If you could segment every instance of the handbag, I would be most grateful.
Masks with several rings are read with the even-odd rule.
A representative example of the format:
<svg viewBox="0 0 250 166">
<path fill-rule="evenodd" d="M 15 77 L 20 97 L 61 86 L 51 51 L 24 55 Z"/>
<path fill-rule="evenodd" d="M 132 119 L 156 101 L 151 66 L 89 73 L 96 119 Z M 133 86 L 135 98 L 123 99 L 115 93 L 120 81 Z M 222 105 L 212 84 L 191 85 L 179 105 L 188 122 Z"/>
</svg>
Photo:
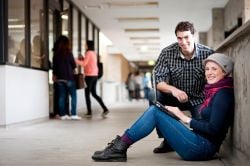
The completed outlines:
<svg viewBox="0 0 250 166">
<path fill-rule="evenodd" d="M 76 86 L 76 89 L 82 89 L 87 87 L 86 84 L 84 74 L 80 73 L 76 74 L 74 74 Z"/>
</svg>

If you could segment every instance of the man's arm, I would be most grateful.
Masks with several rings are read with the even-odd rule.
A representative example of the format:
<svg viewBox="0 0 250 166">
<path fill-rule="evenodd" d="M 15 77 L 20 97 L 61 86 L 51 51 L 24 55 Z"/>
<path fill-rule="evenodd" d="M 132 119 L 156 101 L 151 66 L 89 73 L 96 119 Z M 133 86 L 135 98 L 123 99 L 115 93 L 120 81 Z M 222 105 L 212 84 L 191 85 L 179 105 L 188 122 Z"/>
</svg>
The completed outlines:
<svg viewBox="0 0 250 166">
<path fill-rule="evenodd" d="M 171 94 L 178 99 L 179 102 L 184 103 L 188 101 L 188 95 L 186 94 L 187 93 L 173 86 L 168 84 L 165 82 L 160 82 L 156 85 L 156 89 L 164 93 L 169 93 Z"/>
<path fill-rule="evenodd" d="M 156 64 L 154 68 L 154 76 L 156 89 L 164 93 L 170 93 L 175 97 L 181 102 L 183 103 L 188 101 L 188 98 L 187 93 L 173 86 L 168 84 L 169 81 L 171 81 L 170 73 L 169 68 L 168 62 L 169 58 L 167 48 L 164 49 L 163 49 L 159 57 L 156 62 Z"/>
</svg>

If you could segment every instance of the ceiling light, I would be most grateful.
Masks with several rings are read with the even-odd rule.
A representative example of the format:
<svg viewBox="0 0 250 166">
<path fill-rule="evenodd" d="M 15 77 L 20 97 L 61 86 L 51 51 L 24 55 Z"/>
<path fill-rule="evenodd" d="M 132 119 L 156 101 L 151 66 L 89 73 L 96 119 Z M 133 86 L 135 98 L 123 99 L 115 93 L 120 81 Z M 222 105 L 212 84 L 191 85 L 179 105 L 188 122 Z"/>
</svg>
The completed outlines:
<svg viewBox="0 0 250 166">
<path fill-rule="evenodd" d="M 155 61 L 153 60 L 149 60 L 148 63 L 149 66 L 154 66 L 155 65 Z"/>
<path fill-rule="evenodd" d="M 148 50 L 148 46 L 144 45 L 140 47 L 140 51 L 143 52 L 147 52 Z"/>
<path fill-rule="evenodd" d="M 154 1 L 148 1 L 144 2 L 107 2 L 103 4 L 106 4 L 109 8 L 118 7 L 127 7 L 125 8 L 132 7 L 158 7 L 158 2 Z"/>
<path fill-rule="evenodd" d="M 20 24 L 16 25 L 8 25 L 8 28 L 12 29 L 16 28 L 20 29 L 18 28 L 22 29 L 20 28 L 25 28 L 25 25 L 23 24 Z"/>
<path fill-rule="evenodd" d="M 62 16 L 61 14 L 61 18 L 65 20 L 68 20 L 68 15 L 67 14 L 63 14 Z"/>
<path fill-rule="evenodd" d="M 19 19 L 14 18 L 12 19 L 8 19 L 8 22 L 13 22 L 24 21 Z"/>
<path fill-rule="evenodd" d="M 160 39 L 160 37 L 130 37 L 131 40 L 142 40 L 155 39 Z"/>
<path fill-rule="evenodd" d="M 121 22 L 136 21 L 159 21 L 159 18 L 157 17 L 120 17 L 122 18 L 117 18 L 118 21 Z"/>
<path fill-rule="evenodd" d="M 104 7 L 101 5 L 84 5 L 83 8 L 86 9 L 102 9 Z"/>
<path fill-rule="evenodd" d="M 67 30 L 63 30 L 62 34 L 67 36 L 68 35 L 68 31 Z"/>
<path fill-rule="evenodd" d="M 125 29 L 125 32 L 159 32 L 159 28 L 127 28 L 129 29 Z"/>
<path fill-rule="evenodd" d="M 132 43 L 136 46 L 143 45 L 160 45 L 160 43 L 148 43 L 142 42 L 144 43 Z"/>
</svg>

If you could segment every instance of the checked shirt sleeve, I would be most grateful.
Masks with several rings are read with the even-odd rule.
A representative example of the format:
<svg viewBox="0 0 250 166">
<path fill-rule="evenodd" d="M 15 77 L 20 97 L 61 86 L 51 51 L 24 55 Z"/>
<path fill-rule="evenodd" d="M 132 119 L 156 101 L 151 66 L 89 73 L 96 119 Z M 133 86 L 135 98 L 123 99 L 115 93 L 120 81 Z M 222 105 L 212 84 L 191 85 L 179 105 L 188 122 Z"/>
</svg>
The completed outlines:
<svg viewBox="0 0 250 166">
<path fill-rule="evenodd" d="M 159 58 L 158 58 L 154 69 L 155 77 L 156 84 L 158 84 L 160 82 L 168 82 L 169 78 L 169 69 L 167 63 L 166 51 L 163 50 L 160 55 Z"/>
</svg>

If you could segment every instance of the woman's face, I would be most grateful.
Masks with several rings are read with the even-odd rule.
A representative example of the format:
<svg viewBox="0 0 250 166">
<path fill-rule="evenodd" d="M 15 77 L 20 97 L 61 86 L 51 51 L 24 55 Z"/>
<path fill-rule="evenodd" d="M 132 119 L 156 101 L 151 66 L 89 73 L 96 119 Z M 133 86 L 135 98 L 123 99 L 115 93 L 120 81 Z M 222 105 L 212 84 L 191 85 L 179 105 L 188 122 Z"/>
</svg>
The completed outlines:
<svg viewBox="0 0 250 166">
<path fill-rule="evenodd" d="M 216 83 L 222 79 L 226 76 L 226 74 L 218 64 L 212 61 L 208 61 L 205 66 L 205 73 L 206 79 L 208 84 L 212 84 Z"/>
</svg>

